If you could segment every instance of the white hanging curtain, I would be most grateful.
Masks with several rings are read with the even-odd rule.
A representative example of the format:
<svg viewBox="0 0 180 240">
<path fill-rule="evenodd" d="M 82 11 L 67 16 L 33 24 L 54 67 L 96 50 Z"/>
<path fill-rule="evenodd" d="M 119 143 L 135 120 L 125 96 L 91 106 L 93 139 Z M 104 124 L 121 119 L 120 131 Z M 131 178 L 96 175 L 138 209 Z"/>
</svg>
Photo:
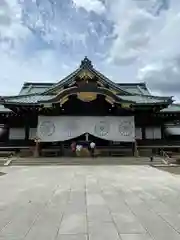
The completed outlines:
<svg viewBox="0 0 180 240">
<path fill-rule="evenodd" d="M 4 124 L 0 124 L 0 139 L 7 133 L 7 129 Z"/>
<path fill-rule="evenodd" d="M 161 133 L 161 128 L 159 127 L 160 128 L 157 127 L 155 128 L 154 129 L 154 139 L 161 139 L 162 138 Z"/>
<path fill-rule="evenodd" d="M 25 129 L 23 128 L 10 128 L 9 137 L 9 139 L 14 140 L 24 140 L 25 138 Z"/>
<path fill-rule="evenodd" d="M 135 138 L 141 140 L 142 138 L 142 129 L 140 128 L 135 128 Z"/>
<path fill-rule="evenodd" d="M 31 140 L 35 138 L 37 134 L 37 128 L 30 128 L 29 133 L 29 139 Z"/>
<path fill-rule="evenodd" d="M 149 127 L 145 129 L 145 133 L 146 139 L 153 139 L 154 138 L 153 135 L 153 128 L 152 128 Z"/>
<path fill-rule="evenodd" d="M 159 127 L 148 127 L 148 129 L 147 127 L 145 131 L 146 135 L 146 139 L 161 139 L 162 135 L 161 137 L 161 128 Z"/>
<path fill-rule="evenodd" d="M 135 138 L 134 116 L 122 117 L 76 117 L 72 116 L 64 117 L 66 116 L 60 117 L 39 116 L 37 134 L 43 143 L 44 142 L 63 141 L 75 138 L 83 134 L 88 133 L 96 137 L 111 141 L 116 141 L 133 142 Z"/>
</svg>

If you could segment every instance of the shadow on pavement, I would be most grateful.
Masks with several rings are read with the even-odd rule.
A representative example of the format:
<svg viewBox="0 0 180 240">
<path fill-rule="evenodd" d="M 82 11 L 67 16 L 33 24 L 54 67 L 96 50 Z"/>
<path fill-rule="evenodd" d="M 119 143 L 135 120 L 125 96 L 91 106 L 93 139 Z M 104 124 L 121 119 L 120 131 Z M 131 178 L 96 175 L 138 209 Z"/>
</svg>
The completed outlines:
<svg viewBox="0 0 180 240">
<path fill-rule="evenodd" d="M 173 174 L 180 175 L 180 166 L 171 167 L 173 166 L 169 167 L 168 166 L 166 167 L 156 167 L 160 170 L 165 171 Z"/>
<path fill-rule="evenodd" d="M 0 176 L 5 175 L 7 173 L 0 172 Z"/>
</svg>

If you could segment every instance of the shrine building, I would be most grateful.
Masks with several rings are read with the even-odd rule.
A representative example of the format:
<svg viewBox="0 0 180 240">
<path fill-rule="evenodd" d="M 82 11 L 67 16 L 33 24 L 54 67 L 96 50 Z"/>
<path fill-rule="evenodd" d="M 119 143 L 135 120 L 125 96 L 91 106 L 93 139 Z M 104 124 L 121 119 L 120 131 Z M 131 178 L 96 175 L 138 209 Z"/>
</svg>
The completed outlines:
<svg viewBox="0 0 180 240">
<path fill-rule="evenodd" d="M 112 155 L 115 153 L 121 155 L 143 155 L 148 150 L 154 151 L 158 154 L 161 149 L 178 149 L 180 146 L 180 105 L 174 104 L 171 96 L 155 96 L 150 93 L 145 83 L 131 83 L 121 82 L 120 79 L 116 79 L 116 83 L 109 79 L 96 69 L 91 62 L 86 56 L 81 62 L 79 67 L 73 72 L 63 79 L 56 83 L 30 82 L 25 82 L 17 96 L 2 96 L 0 100 L 0 150 L 9 149 L 15 149 L 19 151 L 30 148 L 35 147 L 38 156 L 48 149 L 56 149 L 59 156 L 67 155 L 72 141 L 81 142 L 86 142 L 95 141 L 101 155 Z"/>
</svg>

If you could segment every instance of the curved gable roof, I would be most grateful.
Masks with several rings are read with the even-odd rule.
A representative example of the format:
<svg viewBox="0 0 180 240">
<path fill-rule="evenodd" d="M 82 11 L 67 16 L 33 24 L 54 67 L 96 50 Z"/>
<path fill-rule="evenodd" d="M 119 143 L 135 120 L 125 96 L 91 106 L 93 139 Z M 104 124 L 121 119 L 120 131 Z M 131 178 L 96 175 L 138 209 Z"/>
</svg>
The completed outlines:
<svg viewBox="0 0 180 240">
<path fill-rule="evenodd" d="M 51 87 L 44 92 L 44 94 L 48 94 L 51 93 L 59 88 L 63 87 L 66 84 L 71 84 L 76 79 L 74 78 L 83 71 L 86 70 L 90 72 L 93 75 L 98 78 L 98 80 L 102 82 L 104 84 L 108 85 L 112 88 L 120 91 L 126 95 L 131 95 L 131 93 L 123 89 L 117 84 L 112 81 L 105 76 L 94 68 L 90 60 L 86 57 L 81 62 L 81 63 L 80 67 L 63 79 L 56 84 Z"/>
</svg>

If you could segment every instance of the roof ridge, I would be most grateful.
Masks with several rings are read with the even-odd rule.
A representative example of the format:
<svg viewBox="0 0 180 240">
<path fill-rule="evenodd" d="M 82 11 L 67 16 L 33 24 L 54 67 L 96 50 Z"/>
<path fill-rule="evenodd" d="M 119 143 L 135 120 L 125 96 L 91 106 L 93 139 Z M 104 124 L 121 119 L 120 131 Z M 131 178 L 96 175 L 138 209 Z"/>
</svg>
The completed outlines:
<svg viewBox="0 0 180 240">
<path fill-rule="evenodd" d="M 122 85 L 133 85 L 131 86 L 136 85 L 146 85 L 146 82 L 127 82 L 119 83 L 119 82 L 115 84 Z"/>
<path fill-rule="evenodd" d="M 143 92 L 139 85 L 137 85 L 138 90 L 142 93 L 143 96 Z"/>
<path fill-rule="evenodd" d="M 117 83 L 114 82 L 108 78 L 103 74 L 99 71 L 94 68 L 92 68 L 92 72 L 93 71 L 98 75 L 103 78 L 108 82 L 114 86 L 116 86 L 114 87 L 122 91 L 123 92 L 127 93 L 127 94 L 131 95 L 133 94 L 119 87 Z"/>
<path fill-rule="evenodd" d="M 99 71 L 95 69 L 91 63 L 91 62 L 86 56 L 85 58 L 81 63 L 80 67 L 79 67 L 67 76 L 65 77 L 57 83 L 52 86 L 48 89 L 43 92 L 43 94 L 46 94 L 56 88 L 61 86 L 61 85 L 67 81 L 68 84 L 70 79 L 71 81 L 73 77 L 73 76 L 77 74 L 81 71 L 85 69 L 86 69 L 92 73 L 93 73 L 98 76 L 111 85 L 115 88 L 120 90 L 125 93 L 129 95 L 131 95 L 133 94 L 121 88 L 122 87 L 118 86 L 119 85 L 108 78 L 103 74 Z"/>
<path fill-rule="evenodd" d="M 46 94 L 47 93 L 53 89 L 59 86 L 64 82 L 65 82 L 66 79 L 67 81 L 72 77 L 74 77 L 72 76 L 78 73 L 78 71 L 82 70 L 79 68 L 75 70 L 71 73 L 62 79 L 58 82 L 56 83 L 48 89 L 43 92 L 42 94 Z"/>
<path fill-rule="evenodd" d="M 53 85 L 56 83 L 50 82 L 24 82 L 23 85 L 27 85 L 25 84 L 30 85 L 47 85 L 45 84 L 49 85 Z"/>
</svg>

